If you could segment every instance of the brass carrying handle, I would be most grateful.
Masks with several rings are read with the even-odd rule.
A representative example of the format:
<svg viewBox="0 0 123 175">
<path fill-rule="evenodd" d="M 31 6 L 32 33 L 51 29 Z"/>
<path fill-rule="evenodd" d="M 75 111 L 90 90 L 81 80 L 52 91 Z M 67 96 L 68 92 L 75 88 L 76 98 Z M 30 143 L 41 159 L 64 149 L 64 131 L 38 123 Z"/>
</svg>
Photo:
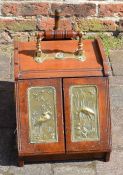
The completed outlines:
<svg viewBox="0 0 123 175">
<path fill-rule="evenodd" d="M 55 12 L 55 23 L 54 30 L 47 30 L 43 31 L 37 35 L 37 41 L 39 37 L 39 36 L 44 38 L 42 39 L 45 40 L 55 40 L 59 39 L 60 40 L 64 40 L 73 38 L 80 37 L 80 32 L 71 30 L 60 30 L 60 26 L 59 26 L 61 15 L 61 9 L 56 9 Z M 82 34 L 83 36 L 83 33 Z"/>
<path fill-rule="evenodd" d="M 79 37 L 78 46 L 74 54 L 81 60 L 84 58 L 84 54 L 82 53 L 84 53 L 83 49 L 82 38 L 84 34 L 85 33 L 77 32 L 76 32 L 72 30 L 59 30 L 59 22 L 61 10 L 60 9 L 56 9 L 58 10 L 55 10 L 55 25 L 54 30 L 42 31 L 44 32 L 39 32 L 36 34 L 37 40 L 36 45 L 36 49 L 35 53 L 34 58 L 38 63 L 38 60 L 42 60 L 39 62 L 43 62 L 44 61 L 43 58 L 44 58 L 43 55 L 41 48 L 41 43 L 42 39 L 45 40 L 63 40 Z"/>
<path fill-rule="evenodd" d="M 38 33 L 37 36 L 36 49 L 34 57 L 34 59 L 36 62 L 40 62 L 40 63 L 44 61 L 45 59 L 45 55 L 42 51 L 41 46 L 41 42 L 44 37 L 44 33 Z M 76 49 L 74 54 L 75 56 L 76 57 L 80 60 L 84 61 L 86 59 L 84 54 L 83 47 L 82 38 L 83 34 L 81 33 L 76 33 L 76 37 L 77 35 L 79 37 L 77 49 Z"/>
</svg>

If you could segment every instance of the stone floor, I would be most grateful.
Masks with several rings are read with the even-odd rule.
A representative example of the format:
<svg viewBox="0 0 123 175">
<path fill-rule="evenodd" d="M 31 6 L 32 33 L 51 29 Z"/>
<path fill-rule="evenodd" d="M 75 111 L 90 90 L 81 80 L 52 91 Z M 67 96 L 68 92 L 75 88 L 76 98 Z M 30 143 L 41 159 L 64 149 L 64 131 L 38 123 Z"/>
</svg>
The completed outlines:
<svg viewBox="0 0 123 175">
<path fill-rule="evenodd" d="M 17 167 L 17 161 L 15 135 L 16 131 L 15 118 L 15 109 L 13 95 L 14 97 L 14 87 L 12 69 L 12 56 L 11 52 L 5 52 L 5 54 L 2 53 L 0 56 L 0 111 L 0 175 L 76 175 L 123 175 L 123 50 L 118 51 L 111 51 L 110 59 L 112 67 L 113 72 L 111 77 L 110 75 L 110 95 L 111 107 L 112 129 L 112 144 L 113 148 L 110 161 L 106 163 L 99 161 L 92 161 L 84 162 L 80 161 L 76 162 L 49 163 L 27 164 L 22 168 Z"/>
</svg>

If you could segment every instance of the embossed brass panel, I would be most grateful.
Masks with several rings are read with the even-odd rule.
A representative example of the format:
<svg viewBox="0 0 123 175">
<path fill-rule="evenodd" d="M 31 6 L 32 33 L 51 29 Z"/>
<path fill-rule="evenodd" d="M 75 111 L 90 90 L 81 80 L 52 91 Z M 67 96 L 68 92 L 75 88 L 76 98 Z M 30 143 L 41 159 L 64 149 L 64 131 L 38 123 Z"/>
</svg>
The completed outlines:
<svg viewBox="0 0 123 175">
<path fill-rule="evenodd" d="M 75 86 L 71 86 L 70 88 L 70 92 L 71 108 L 71 113 L 72 133 L 71 138 L 73 142 L 86 141 L 94 141 L 99 140 L 99 123 L 98 104 L 98 90 L 96 86 L 94 85 L 77 85 Z"/>
<path fill-rule="evenodd" d="M 56 91 L 54 87 L 50 86 L 43 86 L 39 87 L 32 87 L 28 88 L 28 101 L 29 119 L 29 137 L 30 143 L 55 142 L 59 141 L 58 140 L 57 131 L 57 120 L 56 101 Z"/>
</svg>

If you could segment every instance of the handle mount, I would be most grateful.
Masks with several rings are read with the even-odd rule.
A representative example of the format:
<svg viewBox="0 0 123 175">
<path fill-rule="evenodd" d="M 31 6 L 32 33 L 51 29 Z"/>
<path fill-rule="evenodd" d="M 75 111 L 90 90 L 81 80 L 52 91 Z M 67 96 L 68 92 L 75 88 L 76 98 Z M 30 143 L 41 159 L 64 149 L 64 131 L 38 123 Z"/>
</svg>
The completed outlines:
<svg viewBox="0 0 123 175">
<path fill-rule="evenodd" d="M 48 53 L 46 53 L 44 54 L 41 49 L 41 43 L 42 39 L 45 40 L 65 40 L 74 38 L 79 37 L 78 45 L 77 48 L 73 54 L 73 55 L 69 55 L 69 56 L 66 54 L 68 58 L 72 58 L 70 57 L 72 56 L 76 59 L 81 60 L 79 61 L 84 61 L 86 59 L 84 55 L 83 46 L 82 38 L 84 34 L 85 33 L 80 32 L 76 32 L 72 30 L 59 30 L 59 23 L 60 19 L 61 9 L 56 9 L 55 12 L 55 25 L 54 30 L 50 30 L 44 31 L 40 33 L 38 33 L 36 34 L 37 40 L 36 45 L 36 49 L 35 53 L 34 58 L 35 61 L 40 63 L 44 61 L 44 58 L 45 60 L 47 56 L 48 58 Z M 57 58 L 59 54 L 61 59 L 61 54 L 63 59 L 66 56 L 63 56 L 64 54 L 60 52 L 61 53 L 56 53 L 55 58 Z"/>
</svg>

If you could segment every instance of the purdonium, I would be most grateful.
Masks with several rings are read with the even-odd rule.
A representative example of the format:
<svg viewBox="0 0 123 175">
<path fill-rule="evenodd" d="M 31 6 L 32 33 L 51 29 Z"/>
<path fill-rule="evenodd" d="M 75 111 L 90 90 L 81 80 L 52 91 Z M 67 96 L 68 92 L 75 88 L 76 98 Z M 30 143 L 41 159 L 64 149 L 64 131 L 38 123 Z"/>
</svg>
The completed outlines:
<svg viewBox="0 0 123 175">
<path fill-rule="evenodd" d="M 55 30 L 51 31 L 45 31 L 37 34 L 37 42 L 32 41 L 26 42 L 15 42 L 14 70 L 15 80 L 16 111 L 17 125 L 17 140 L 18 148 L 19 166 L 23 166 L 26 161 L 30 162 L 35 161 L 68 160 L 73 160 L 77 159 L 82 160 L 99 159 L 107 161 L 109 160 L 111 149 L 111 129 L 109 95 L 109 82 L 108 77 L 110 68 L 100 39 L 88 40 L 82 40 L 83 33 L 58 29 L 58 22 L 57 20 Z M 78 36 L 78 40 L 74 39 Z"/>
</svg>

